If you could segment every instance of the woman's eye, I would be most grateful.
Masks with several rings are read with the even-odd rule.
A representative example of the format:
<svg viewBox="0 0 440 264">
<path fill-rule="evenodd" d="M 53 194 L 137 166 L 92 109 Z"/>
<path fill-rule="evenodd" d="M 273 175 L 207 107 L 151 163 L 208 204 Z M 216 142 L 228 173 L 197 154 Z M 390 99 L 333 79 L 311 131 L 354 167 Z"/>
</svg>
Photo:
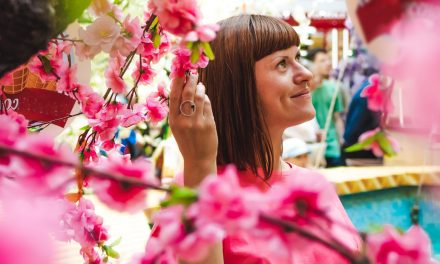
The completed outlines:
<svg viewBox="0 0 440 264">
<path fill-rule="evenodd" d="M 282 60 L 277 64 L 277 68 L 282 68 L 283 69 L 287 67 L 287 61 L 284 59 Z"/>
</svg>

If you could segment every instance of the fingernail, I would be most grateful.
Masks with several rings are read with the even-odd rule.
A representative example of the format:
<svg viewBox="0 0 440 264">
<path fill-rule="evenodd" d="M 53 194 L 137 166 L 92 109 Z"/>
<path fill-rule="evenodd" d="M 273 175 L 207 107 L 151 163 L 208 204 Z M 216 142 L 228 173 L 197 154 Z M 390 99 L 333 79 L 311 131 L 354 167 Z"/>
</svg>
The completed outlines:
<svg viewBox="0 0 440 264">
<path fill-rule="evenodd" d="M 201 83 L 199 83 L 196 88 L 196 93 L 199 95 L 203 95 L 205 92 L 205 88 L 203 84 Z"/>
</svg>

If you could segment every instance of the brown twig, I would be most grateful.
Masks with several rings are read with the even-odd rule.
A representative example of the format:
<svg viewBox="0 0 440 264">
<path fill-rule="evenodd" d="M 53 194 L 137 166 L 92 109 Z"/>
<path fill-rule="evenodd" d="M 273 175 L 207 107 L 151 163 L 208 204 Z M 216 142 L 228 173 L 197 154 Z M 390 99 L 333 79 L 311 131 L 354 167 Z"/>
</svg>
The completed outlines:
<svg viewBox="0 0 440 264">
<path fill-rule="evenodd" d="M 41 126 L 48 124 L 53 124 L 54 122 L 66 119 L 77 116 L 82 114 L 82 112 L 78 112 L 80 113 L 70 115 L 63 117 L 47 121 L 36 125 L 32 125 L 27 127 L 28 129 Z"/>
<path fill-rule="evenodd" d="M 54 164 L 75 168 L 84 175 L 86 175 L 97 178 L 114 180 L 141 188 L 158 190 L 167 192 L 171 191 L 168 189 L 163 187 L 150 184 L 135 178 L 130 178 L 123 175 L 98 170 L 88 166 L 84 166 L 82 162 L 75 162 L 67 161 L 44 155 L 37 154 L 25 151 L 2 145 L 0 145 L 0 155 L 4 155 L 4 153 L 9 153 L 29 158 L 34 159 L 47 163 Z"/>
<path fill-rule="evenodd" d="M 265 222 L 278 226 L 283 228 L 284 231 L 289 232 L 293 232 L 298 234 L 305 238 L 319 243 L 335 251 L 348 260 L 352 263 L 364 263 L 361 261 L 366 261 L 362 258 L 360 258 L 354 254 L 351 250 L 340 244 L 327 241 L 314 234 L 303 228 L 291 222 L 289 222 L 270 216 L 266 214 L 260 214 L 260 219 Z"/>
</svg>

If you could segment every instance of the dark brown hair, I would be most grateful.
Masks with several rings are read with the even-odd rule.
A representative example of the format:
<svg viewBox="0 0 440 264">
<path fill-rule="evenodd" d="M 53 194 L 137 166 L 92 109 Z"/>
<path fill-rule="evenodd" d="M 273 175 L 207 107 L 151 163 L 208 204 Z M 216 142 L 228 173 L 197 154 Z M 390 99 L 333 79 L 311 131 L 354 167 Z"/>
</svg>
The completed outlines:
<svg viewBox="0 0 440 264">
<path fill-rule="evenodd" d="M 216 123 L 219 142 L 217 161 L 218 165 L 235 164 L 239 170 L 249 169 L 258 176 L 258 168 L 261 167 L 264 173 L 264 178 L 268 179 L 272 173 L 274 164 L 273 148 L 256 89 L 255 68 L 255 62 L 276 51 L 299 45 L 299 37 L 292 27 L 281 20 L 271 17 L 259 15 L 239 15 L 219 22 L 221 28 L 215 40 L 211 44 L 216 57 L 206 68 L 200 70 L 201 81 L 206 87 L 206 91 L 212 103 L 213 112 Z"/>
</svg>

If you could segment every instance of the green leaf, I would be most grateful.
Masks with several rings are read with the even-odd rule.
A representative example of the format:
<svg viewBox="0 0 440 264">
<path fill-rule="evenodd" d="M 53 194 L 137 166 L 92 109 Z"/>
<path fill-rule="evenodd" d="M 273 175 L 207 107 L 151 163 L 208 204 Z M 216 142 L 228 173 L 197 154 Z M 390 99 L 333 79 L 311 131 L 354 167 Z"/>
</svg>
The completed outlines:
<svg viewBox="0 0 440 264">
<path fill-rule="evenodd" d="M 371 136 L 362 141 L 355 144 L 346 148 L 345 151 L 348 152 L 354 152 L 358 151 L 363 150 L 372 144 L 376 139 L 377 134 L 375 134 Z"/>
<path fill-rule="evenodd" d="M 160 45 L 161 41 L 160 34 L 156 33 L 158 32 L 156 30 L 153 34 L 153 44 L 154 48 L 158 48 Z"/>
<path fill-rule="evenodd" d="M 156 27 L 158 23 L 158 18 L 157 15 L 151 24 L 149 29 L 151 30 L 152 29 Z"/>
<path fill-rule="evenodd" d="M 49 74 L 50 73 L 54 70 L 53 69 L 50 63 L 50 61 L 46 56 L 38 55 L 39 60 L 42 62 L 43 68 L 45 72 Z"/>
<path fill-rule="evenodd" d="M 80 17 L 86 9 L 91 3 L 92 0 L 54 0 L 52 1 L 55 11 L 55 29 L 54 36 L 55 36 L 63 32 L 67 27 L 70 24 Z"/>
<path fill-rule="evenodd" d="M 191 53 L 190 60 L 192 64 L 194 64 L 198 62 L 200 57 L 200 54 L 198 49 L 194 49 L 194 48 L 190 51 L 192 51 Z"/>
<path fill-rule="evenodd" d="M 119 238 L 110 244 L 109 246 L 112 247 L 116 246 L 120 244 L 122 240 L 122 237 L 119 237 Z"/>
<path fill-rule="evenodd" d="M 350 146 L 346 148 L 345 149 L 346 152 L 354 152 L 359 151 L 364 149 L 364 145 L 360 143 L 356 143 L 356 144 Z"/>
<path fill-rule="evenodd" d="M 209 59 L 210 60 L 214 60 L 215 58 L 215 56 L 213 52 L 209 43 L 207 42 L 201 42 L 202 46 L 204 50 L 204 52 Z"/>
<path fill-rule="evenodd" d="M 173 205 L 180 204 L 185 205 L 189 205 L 197 201 L 198 197 L 198 194 L 196 190 L 190 188 L 184 187 L 180 187 L 174 185 L 170 187 L 170 193 L 169 198 L 161 202 L 161 207 L 167 207 Z"/>
<path fill-rule="evenodd" d="M 91 128 L 90 125 L 86 125 L 84 126 L 79 129 L 80 131 L 84 131 Z"/>
<path fill-rule="evenodd" d="M 105 245 L 102 247 L 105 252 L 106 252 L 107 256 L 112 257 L 110 258 L 118 259 L 120 256 L 121 255 L 110 246 Z"/>
<path fill-rule="evenodd" d="M 195 42 L 188 42 L 187 41 L 186 46 L 189 50 L 192 50 L 194 43 Z"/>
<path fill-rule="evenodd" d="M 380 131 L 380 135 L 378 132 L 377 140 L 382 150 L 386 156 L 391 157 L 397 154 L 395 152 L 391 143 L 384 133 Z"/>
</svg>

